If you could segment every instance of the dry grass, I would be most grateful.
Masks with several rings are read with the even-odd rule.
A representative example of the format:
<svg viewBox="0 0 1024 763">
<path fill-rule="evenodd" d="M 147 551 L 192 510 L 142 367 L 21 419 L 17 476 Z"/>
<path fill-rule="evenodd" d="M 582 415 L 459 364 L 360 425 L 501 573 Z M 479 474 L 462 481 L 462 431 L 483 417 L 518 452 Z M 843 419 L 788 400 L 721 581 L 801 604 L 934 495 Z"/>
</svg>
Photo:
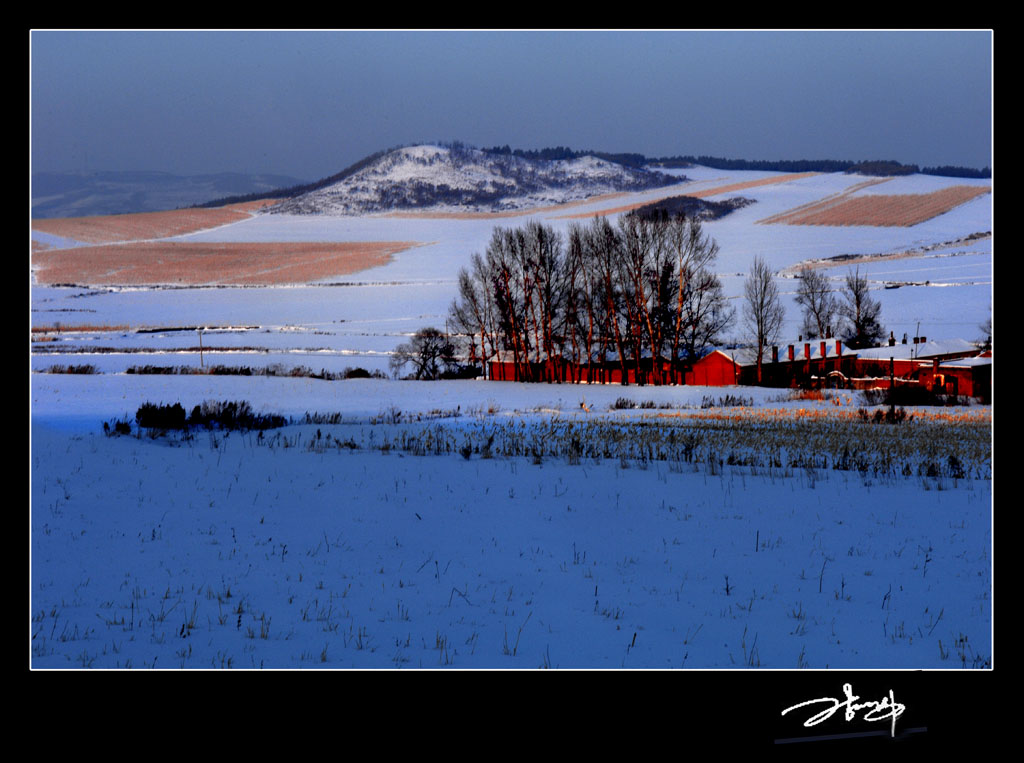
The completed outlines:
<svg viewBox="0 0 1024 763">
<path fill-rule="evenodd" d="M 876 194 L 856 197 L 847 197 L 824 202 L 768 219 L 760 222 L 778 222 L 794 225 L 909 227 L 933 218 L 981 195 L 992 192 L 989 186 L 952 186 L 947 188 L 925 194 L 880 195 Z"/>
<path fill-rule="evenodd" d="M 251 285 L 255 286 L 308 283 L 350 274 L 388 263 L 393 254 L 418 245 L 414 242 L 301 242 L 243 243 L 144 242 L 127 244 L 116 244 L 37 252 L 32 257 L 36 280 L 42 284 L 73 283 L 83 285 Z"/>
<path fill-rule="evenodd" d="M 704 198 L 760 186 L 777 184 L 812 176 L 819 174 L 815 172 L 793 173 L 754 180 L 717 186 L 701 191 L 688 192 L 684 195 L 696 198 Z M 561 216 L 556 219 L 575 219 L 609 215 L 625 212 L 675 196 L 681 195 L 678 189 L 674 192 L 660 198 L 647 200 L 638 203 L 578 214 Z"/>
<path fill-rule="evenodd" d="M 152 239 L 182 235 L 223 225 L 248 218 L 257 210 L 276 202 L 272 200 L 262 200 L 209 209 L 187 209 L 145 213 L 68 218 L 40 219 L 31 221 L 33 230 L 86 243 L 99 244 Z"/>
<path fill-rule="evenodd" d="M 94 324 L 66 325 L 62 323 L 58 325 L 51 325 L 31 326 L 31 334 L 69 333 L 76 332 L 87 332 L 91 333 L 100 332 L 125 332 L 130 330 L 129 325 L 98 325 Z M 40 341 L 46 341 L 41 338 Z"/>
</svg>

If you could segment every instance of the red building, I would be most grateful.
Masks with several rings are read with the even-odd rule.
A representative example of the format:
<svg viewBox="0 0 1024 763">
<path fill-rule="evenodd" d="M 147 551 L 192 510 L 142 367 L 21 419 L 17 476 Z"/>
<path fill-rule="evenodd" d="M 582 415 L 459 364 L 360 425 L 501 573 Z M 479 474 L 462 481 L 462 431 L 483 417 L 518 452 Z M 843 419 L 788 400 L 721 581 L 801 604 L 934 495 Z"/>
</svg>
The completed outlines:
<svg viewBox="0 0 1024 763">
<path fill-rule="evenodd" d="M 762 360 L 760 382 L 758 376 L 755 348 L 714 349 L 688 367 L 660 359 L 660 383 L 708 386 L 754 385 L 772 387 L 871 389 L 887 388 L 891 385 L 920 387 L 946 394 L 988 398 L 991 394 L 992 372 L 991 352 L 981 357 L 976 346 L 962 339 L 929 342 L 924 340 L 853 351 L 844 348 L 839 339 L 805 341 L 767 348 Z M 621 364 L 617 357 L 606 356 L 604 360 L 578 365 L 560 357 L 517 362 L 512 352 L 502 352 L 488 363 L 491 380 L 613 384 L 655 384 L 654 364 L 649 357 Z"/>
</svg>

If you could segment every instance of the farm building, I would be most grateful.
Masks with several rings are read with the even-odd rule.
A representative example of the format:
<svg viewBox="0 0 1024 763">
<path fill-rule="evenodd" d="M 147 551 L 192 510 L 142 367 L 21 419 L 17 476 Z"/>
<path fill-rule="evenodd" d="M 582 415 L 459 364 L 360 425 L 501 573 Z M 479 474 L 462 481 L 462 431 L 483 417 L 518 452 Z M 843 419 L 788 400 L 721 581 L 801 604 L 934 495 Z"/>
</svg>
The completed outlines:
<svg viewBox="0 0 1024 763">
<path fill-rule="evenodd" d="M 936 385 L 944 389 L 946 394 L 976 397 L 986 401 L 991 400 L 992 376 L 992 358 L 990 354 L 986 356 L 978 356 L 937 363 L 937 367 L 933 372 L 933 390 Z"/>
<path fill-rule="evenodd" d="M 787 387 L 806 386 L 826 386 L 828 378 L 849 373 L 856 356 L 845 350 L 840 340 L 828 339 L 794 343 L 781 348 L 773 345 L 762 358 L 761 386 Z M 739 348 L 732 350 L 715 350 L 701 358 L 686 372 L 685 383 L 712 386 L 757 384 L 757 353 L 755 348 Z"/>
<path fill-rule="evenodd" d="M 848 380 L 848 386 L 856 389 L 887 388 L 893 384 L 897 386 L 916 386 L 932 390 L 938 383 L 943 394 L 978 396 L 973 392 L 962 391 L 966 389 L 986 389 L 984 378 L 987 373 L 989 389 L 991 382 L 991 361 L 968 365 L 975 370 L 965 370 L 962 361 L 979 356 L 978 347 L 963 339 L 932 341 L 921 338 L 911 343 L 892 343 L 886 346 L 863 349 L 858 352 L 854 373 Z M 949 382 L 941 376 L 940 365 L 955 362 L 959 365 L 950 367 Z"/>
<path fill-rule="evenodd" d="M 910 343 L 896 343 L 892 338 L 887 346 L 852 351 L 844 347 L 841 340 L 831 338 L 826 340 L 803 341 L 767 348 L 763 357 L 760 383 L 757 377 L 757 352 L 751 347 L 713 349 L 691 365 L 660 360 L 660 383 L 711 386 L 755 385 L 773 387 L 872 389 L 909 386 L 947 394 L 986 398 L 991 394 L 992 354 L 981 357 L 976 346 L 965 340 L 927 341 L 922 338 Z M 650 357 L 627 361 L 624 368 L 618 357 L 610 354 L 599 360 L 577 365 L 562 357 L 543 359 L 535 356 L 526 362 L 507 351 L 498 354 L 488 364 L 488 378 L 498 381 L 521 381 L 642 385 L 656 383 L 655 367 Z"/>
<path fill-rule="evenodd" d="M 535 354 L 528 362 L 520 358 L 517 364 L 515 354 L 510 351 L 503 351 L 496 354 L 488 363 L 488 378 L 497 381 L 527 381 L 565 383 L 636 384 L 654 384 L 654 364 L 650 358 L 641 358 L 638 370 L 636 361 L 630 360 L 622 365 L 616 355 L 610 353 L 601 359 L 595 359 L 589 363 L 576 364 L 563 357 L 541 358 Z M 659 360 L 662 384 L 683 384 L 684 374 L 679 363 L 674 367 L 668 360 Z"/>
</svg>

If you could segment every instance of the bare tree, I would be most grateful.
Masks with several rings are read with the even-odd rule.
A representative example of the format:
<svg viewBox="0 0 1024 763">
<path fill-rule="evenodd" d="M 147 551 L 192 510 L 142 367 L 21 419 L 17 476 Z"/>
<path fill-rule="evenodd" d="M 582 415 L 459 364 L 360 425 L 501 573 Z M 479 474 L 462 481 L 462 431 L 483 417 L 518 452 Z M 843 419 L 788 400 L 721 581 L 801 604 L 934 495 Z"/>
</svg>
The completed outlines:
<svg viewBox="0 0 1024 763">
<path fill-rule="evenodd" d="M 685 289 L 680 295 L 678 345 L 684 352 L 687 360 L 694 362 L 700 357 L 705 349 L 721 341 L 724 333 L 733 322 L 736 311 L 729 305 L 720 280 L 716 274 L 705 267 L 687 275 Z"/>
<path fill-rule="evenodd" d="M 535 362 L 571 356 L 575 382 L 581 380 L 585 364 L 588 379 L 594 380 L 594 362 L 603 363 L 615 354 L 624 380 L 629 379 L 627 363 L 637 372 L 637 379 L 643 381 L 641 359 L 649 352 L 653 359 L 681 360 L 680 352 L 693 361 L 708 343 L 717 342 L 733 316 L 713 266 L 719 247 L 701 231 L 700 221 L 684 218 L 641 219 L 626 215 L 615 225 L 598 216 L 588 224 L 572 224 L 564 237 L 549 227 L 534 222 L 517 229 L 496 228 L 484 255 L 472 255 L 470 268 L 459 272 L 458 293 L 450 308 L 450 323 L 471 362 L 486 361 L 500 351 L 509 351 L 524 380 L 561 373 L 556 366 L 541 367 Z M 654 363 L 652 382 L 667 382 L 661 363 Z"/>
<path fill-rule="evenodd" d="M 805 266 L 800 273 L 800 282 L 795 300 L 803 310 L 803 334 L 809 338 L 828 337 L 831 332 L 839 306 L 833 292 L 829 278 L 820 270 Z"/>
<path fill-rule="evenodd" d="M 992 349 L 993 341 L 993 320 L 991 314 L 983 323 L 978 326 L 983 336 L 979 343 L 980 349 L 987 351 Z"/>
<path fill-rule="evenodd" d="M 458 296 L 452 303 L 449 310 L 451 327 L 459 343 L 467 345 L 464 353 L 473 367 L 479 363 L 483 365 L 485 374 L 487 361 L 499 350 L 496 337 L 497 325 L 492 288 L 492 279 L 485 260 L 478 254 L 472 254 L 470 269 L 461 268 L 458 275 Z"/>
<path fill-rule="evenodd" d="M 675 257 L 676 293 L 669 332 L 672 337 L 672 361 L 680 360 L 680 350 L 690 362 L 696 361 L 705 348 L 721 340 L 722 335 L 734 319 L 735 311 L 729 307 L 720 279 L 712 270 L 719 250 L 717 243 L 703 232 L 699 218 L 678 216 L 671 221 L 669 232 L 669 245 Z"/>
<path fill-rule="evenodd" d="M 784 312 L 772 271 L 762 258 L 756 257 L 744 286 L 746 301 L 744 305 L 744 314 L 745 326 L 756 347 L 757 355 L 757 380 L 759 384 L 762 380 L 762 365 L 764 350 L 776 341 L 784 318 Z"/>
<path fill-rule="evenodd" d="M 845 287 L 842 293 L 843 301 L 839 306 L 839 313 L 846 321 L 843 337 L 844 343 L 852 349 L 859 349 L 877 346 L 885 337 L 885 331 L 880 322 L 881 303 L 870 297 L 868 281 L 866 275 L 862 276 L 858 269 L 848 273 L 845 279 Z"/>
<path fill-rule="evenodd" d="M 457 369 L 454 346 L 446 335 L 436 328 L 428 327 L 418 331 L 410 341 L 399 345 L 391 357 L 389 363 L 393 373 L 396 377 L 407 364 L 413 364 L 413 375 L 414 379 L 435 380 Z"/>
</svg>

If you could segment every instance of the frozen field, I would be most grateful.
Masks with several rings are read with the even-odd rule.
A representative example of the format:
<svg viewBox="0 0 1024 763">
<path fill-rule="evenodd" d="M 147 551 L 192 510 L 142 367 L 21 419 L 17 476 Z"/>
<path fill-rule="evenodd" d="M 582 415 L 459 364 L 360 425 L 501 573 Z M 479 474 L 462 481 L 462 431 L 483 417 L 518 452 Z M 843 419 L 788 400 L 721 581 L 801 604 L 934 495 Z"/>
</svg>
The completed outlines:
<svg viewBox="0 0 1024 763">
<path fill-rule="evenodd" d="M 915 420 L 897 427 L 859 422 L 853 412 L 865 402 L 852 392 L 821 402 L 791 401 L 781 389 L 682 387 L 651 388 L 499 383 L 127 375 L 131 366 L 300 366 L 337 373 L 350 366 L 387 372 L 389 354 L 419 328 L 444 325 L 459 269 L 486 246 L 495 225 L 518 226 L 530 217 L 490 219 L 337 218 L 266 215 L 180 238 L 195 241 L 417 241 L 387 265 L 318 284 L 269 288 L 30 287 L 32 326 L 91 327 L 31 345 L 30 368 L 90 363 L 98 374 L 30 374 L 31 584 L 30 661 L 33 668 L 870 668 L 985 669 L 992 661 L 992 517 L 991 406 L 914 412 Z M 717 267 L 738 308 L 744 278 L 755 254 L 777 269 L 787 308 L 785 336 L 795 338 L 800 318 L 787 269 L 805 260 L 848 255 L 905 254 L 861 263 L 882 302 L 882 324 L 896 335 L 976 339 L 992 307 L 992 238 L 962 239 L 992 230 L 990 195 L 911 228 L 758 225 L 758 221 L 845 190 L 863 177 L 821 175 L 729 193 L 757 201 L 705 227 L 721 248 Z M 256 412 L 292 416 L 296 423 L 262 433 L 195 432 L 191 437 L 105 436 L 102 423 L 132 419 L 143 402 L 194 407 L 206 401 L 248 401 Z M 913 176 L 866 187 L 860 193 L 918 193 L 980 181 Z M 674 194 L 769 177 L 774 174 L 696 169 Z M 664 189 L 572 208 L 590 212 L 667 194 Z M 570 223 L 556 210 L 534 216 L 563 230 Z M 849 270 L 844 264 L 828 270 L 838 280 Z"/>
<path fill-rule="evenodd" d="M 985 668 L 991 666 L 991 462 L 988 453 L 989 408 L 958 410 L 968 421 L 942 424 L 924 417 L 887 433 L 874 424 L 823 424 L 814 417 L 858 404 L 851 394 L 827 403 L 784 402 L 780 390 L 588 388 L 582 412 L 579 390 L 504 383 L 311 380 L 36 376 L 33 387 L 31 663 L 36 668 L 826 668 Z M 261 412 L 337 412 L 340 417 L 263 432 L 197 432 L 191 437 L 104 436 L 101 422 L 123 417 L 143 402 L 230 400 L 243 395 Z M 749 394 L 737 438 L 726 420 L 741 409 L 700 407 L 705 396 Z M 783 432 L 798 423 L 800 436 L 779 448 L 758 427 Z M 609 410 L 623 393 L 649 409 Z M 826 438 L 811 448 L 801 444 L 811 430 Z M 782 425 L 756 417 L 772 410 Z"/>
</svg>

